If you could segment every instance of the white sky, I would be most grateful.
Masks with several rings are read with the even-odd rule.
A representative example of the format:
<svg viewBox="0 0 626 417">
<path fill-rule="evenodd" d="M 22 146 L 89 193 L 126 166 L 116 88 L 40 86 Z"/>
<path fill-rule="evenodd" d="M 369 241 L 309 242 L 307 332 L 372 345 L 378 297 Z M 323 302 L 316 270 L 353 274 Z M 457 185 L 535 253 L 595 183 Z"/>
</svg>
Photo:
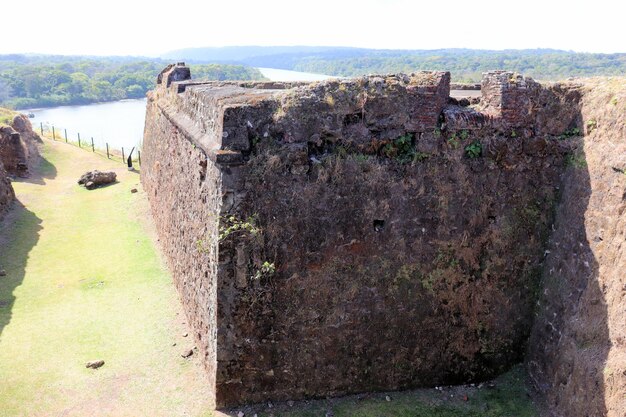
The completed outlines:
<svg viewBox="0 0 626 417">
<path fill-rule="evenodd" d="M 263 0 L 106 0 L 102 1 L 78 0 L 2 0 L 2 13 L 0 53 L 30 53 L 98 55 L 133 55 L 156 56 L 170 50 L 190 47 L 248 45 L 299 45 L 352 46 L 374 48 L 411 49 L 462 48 L 489 49 L 551 48 L 590 52 L 626 52 L 626 2 L 619 0 L 530 0 L 518 1 L 496 0 L 433 0 L 429 1 L 391 0 Z"/>
</svg>

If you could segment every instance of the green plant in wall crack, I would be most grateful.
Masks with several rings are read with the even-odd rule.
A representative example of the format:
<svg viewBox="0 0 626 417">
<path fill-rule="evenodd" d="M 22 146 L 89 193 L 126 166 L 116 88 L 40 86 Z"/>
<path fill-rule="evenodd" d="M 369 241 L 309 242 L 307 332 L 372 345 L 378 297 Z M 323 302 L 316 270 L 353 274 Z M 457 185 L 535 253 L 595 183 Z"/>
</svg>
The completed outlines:
<svg viewBox="0 0 626 417">
<path fill-rule="evenodd" d="M 261 230 L 256 224 L 256 215 L 251 216 L 244 220 L 241 219 L 233 215 L 228 216 L 221 216 L 219 230 L 219 242 L 223 241 L 233 234 L 248 233 L 253 237 L 260 234 Z"/>
<path fill-rule="evenodd" d="M 456 135 L 456 132 L 454 132 L 448 137 L 447 141 L 448 145 L 452 147 L 453 149 L 457 149 L 459 147 L 460 143 L 460 142 Z"/>
<path fill-rule="evenodd" d="M 421 152 L 416 152 L 413 158 L 413 161 L 416 162 L 420 162 L 424 161 L 430 157 L 431 155 L 427 153 Z"/>
<path fill-rule="evenodd" d="M 202 239 L 198 239 L 196 242 L 196 248 L 198 252 L 203 253 L 209 253 L 210 249 L 210 247 L 207 241 Z"/>
<path fill-rule="evenodd" d="M 260 268 L 255 272 L 254 278 L 255 280 L 259 280 L 262 278 L 267 278 L 272 276 L 275 274 L 276 270 L 275 264 L 267 261 L 264 261 Z"/>
<path fill-rule="evenodd" d="M 596 120 L 594 119 L 593 119 L 586 121 L 587 133 L 590 133 L 597 128 L 598 125 Z"/>
<path fill-rule="evenodd" d="M 413 161 L 416 153 L 415 147 L 413 143 L 413 137 L 410 133 L 397 138 L 383 147 L 382 152 L 386 157 L 395 159 L 401 163 L 408 163 Z"/>
<path fill-rule="evenodd" d="M 584 153 L 580 152 L 575 152 L 568 154 L 565 158 L 565 163 L 566 167 L 572 167 L 577 169 L 581 169 L 587 167 L 586 157 L 585 157 Z"/>
<path fill-rule="evenodd" d="M 475 141 L 465 147 L 465 154 L 470 158 L 477 158 L 481 156 L 482 154 L 482 145 L 479 141 Z"/>
<path fill-rule="evenodd" d="M 558 139 L 562 140 L 567 139 L 573 137 L 580 136 L 581 132 L 579 128 L 578 127 L 574 127 L 574 128 L 569 129 L 564 132 L 560 135 L 559 134 Z"/>
</svg>

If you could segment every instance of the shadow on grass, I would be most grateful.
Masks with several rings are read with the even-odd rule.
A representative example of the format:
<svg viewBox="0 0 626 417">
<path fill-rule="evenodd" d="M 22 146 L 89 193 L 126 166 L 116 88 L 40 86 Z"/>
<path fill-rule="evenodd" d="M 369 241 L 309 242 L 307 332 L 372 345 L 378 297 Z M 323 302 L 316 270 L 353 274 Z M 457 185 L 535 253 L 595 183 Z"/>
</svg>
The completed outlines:
<svg viewBox="0 0 626 417">
<path fill-rule="evenodd" d="M 0 278 L 0 340 L 6 325 L 10 322 L 15 301 L 14 291 L 24 280 L 26 267 L 32 248 L 38 243 L 41 226 L 41 220 L 18 201 L 0 224 L 0 269 L 6 270 L 6 276 Z"/>
</svg>

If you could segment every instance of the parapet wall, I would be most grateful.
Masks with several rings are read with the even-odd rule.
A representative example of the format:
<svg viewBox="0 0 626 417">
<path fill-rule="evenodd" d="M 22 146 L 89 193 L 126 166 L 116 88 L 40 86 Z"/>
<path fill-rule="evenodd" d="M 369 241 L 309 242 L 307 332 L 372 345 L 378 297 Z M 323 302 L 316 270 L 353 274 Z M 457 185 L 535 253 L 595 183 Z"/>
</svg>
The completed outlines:
<svg viewBox="0 0 626 417">
<path fill-rule="evenodd" d="M 579 85 L 546 88 L 510 73 L 486 74 L 480 106 L 464 107 L 449 103 L 449 72 L 426 72 L 409 75 L 374 76 L 309 84 L 194 83 L 179 64 L 161 75 L 161 85 L 149 95 L 141 178 L 149 197 L 164 251 L 200 349 L 219 406 L 252 402 L 340 395 L 346 393 L 480 381 L 500 373 L 524 357 L 541 283 L 543 259 L 561 193 L 560 185 L 575 143 L 553 136 L 582 126 Z"/>
</svg>

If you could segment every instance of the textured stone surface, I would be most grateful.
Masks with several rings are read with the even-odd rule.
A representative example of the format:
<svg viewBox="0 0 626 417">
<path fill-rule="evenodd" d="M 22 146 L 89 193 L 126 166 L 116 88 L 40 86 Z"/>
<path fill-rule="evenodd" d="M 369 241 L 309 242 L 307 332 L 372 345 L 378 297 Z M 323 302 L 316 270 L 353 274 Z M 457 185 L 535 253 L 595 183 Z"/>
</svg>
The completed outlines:
<svg viewBox="0 0 626 417">
<path fill-rule="evenodd" d="M 13 119 L 11 124 L 14 129 L 21 134 L 23 140 L 28 143 L 43 143 L 41 138 L 33 129 L 30 120 L 26 115 L 22 114 L 17 114 Z"/>
<path fill-rule="evenodd" d="M 157 84 L 165 83 L 165 87 L 169 87 L 173 81 L 175 82 L 187 80 L 191 78 L 191 74 L 189 69 L 183 62 L 180 63 L 168 65 L 165 69 L 161 71 L 157 78 Z"/>
<path fill-rule="evenodd" d="M 33 130 L 29 120 L 26 116 L 17 114 L 14 118 L 10 126 L 6 125 L 0 125 L 0 219 L 10 206 L 15 198 L 14 192 L 8 176 L 12 176 L 27 177 L 29 172 L 29 166 L 36 162 L 39 157 L 38 144 L 42 141 L 39 137 Z"/>
<path fill-rule="evenodd" d="M 1 219 L 12 203 L 15 198 L 14 192 L 11 183 L 9 179 L 1 161 L 0 162 L 0 219 Z"/>
<path fill-rule="evenodd" d="M 11 126 L 5 125 L 0 125 L 0 162 L 2 162 L 7 172 L 12 175 L 22 177 L 26 177 L 28 174 L 28 152 L 25 143 L 22 141 L 20 133 L 14 130 Z"/>
<path fill-rule="evenodd" d="M 116 182 L 117 176 L 116 172 L 110 171 L 101 171 L 95 170 L 84 173 L 78 181 L 78 184 L 81 185 L 90 190 L 110 184 Z"/>
<path fill-rule="evenodd" d="M 0 125 L 0 160 L 9 174 L 14 176 L 27 177 L 29 173 L 28 167 L 36 162 L 39 156 L 38 145 L 42 139 L 33 131 L 32 126 L 27 116 L 19 114 L 14 117 L 10 125 Z"/>
<path fill-rule="evenodd" d="M 526 78 L 519 74 L 505 71 L 494 71 L 484 74 L 481 86 L 481 94 L 482 92 L 481 105 L 485 112 L 501 119 L 504 126 L 513 128 L 518 127 L 524 127 L 529 125 L 531 114 L 531 106 L 530 95 L 531 89 L 539 86 L 530 78 Z"/>
<path fill-rule="evenodd" d="M 544 266 L 542 295 L 529 346 L 528 369 L 539 390 L 545 395 L 554 415 L 561 417 L 580 416 L 605 416 L 616 417 L 626 415 L 626 295 L 626 254 L 624 247 L 626 224 L 626 124 L 626 78 L 586 80 L 584 85 L 577 83 L 550 86 L 545 94 L 559 94 L 563 108 L 575 105 L 572 95 L 580 97 L 578 105 L 586 136 L 577 142 L 577 150 L 571 157 L 562 187 L 562 201 L 557 210 L 557 221 L 547 249 Z M 559 116 L 550 123 L 560 122 L 567 126 L 568 119 Z M 555 115 L 562 113 L 562 107 Z"/>
<path fill-rule="evenodd" d="M 148 99 L 142 158 L 141 181 L 150 200 L 152 211 L 159 234 L 161 246 L 176 285 L 208 376 L 208 384 L 215 388 L 217 330 L 216 325 L 216 294 L 218 226 L 219 210 L 222 196 L 220 171 L 199 144 L 193 141 L 188 131 L 194 128 L 187 116 L 175 107 L 170 107 L 165 99 L 157 100 L 159 93 L 158 89 Z"/>
</svg>

